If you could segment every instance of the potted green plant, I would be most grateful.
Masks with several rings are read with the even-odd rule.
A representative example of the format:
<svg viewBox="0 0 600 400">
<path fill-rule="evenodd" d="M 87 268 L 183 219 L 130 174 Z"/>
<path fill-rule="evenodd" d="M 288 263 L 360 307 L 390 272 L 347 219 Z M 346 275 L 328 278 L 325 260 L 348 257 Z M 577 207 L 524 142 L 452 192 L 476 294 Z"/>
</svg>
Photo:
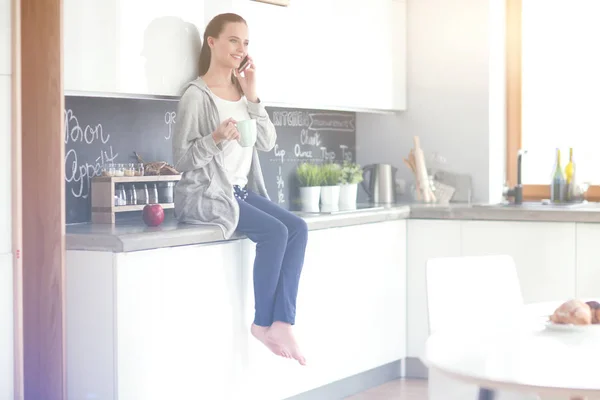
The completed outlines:
<svg viewBox="0 0 600 400">
<path fill-rule="evenodd" d="M 339 200 L 340 202 L 340 206 L 344 208 L 356 207 L 358 184 L 363 181 L 363 170 L 359 164 L 345 161 L 342 166 L 342 175 L 341 179 Z"/>
<path fill-rule="evenodd" d="M 326 163 L 321 166 L 322 181 L 321 192 L 321 204 L 325 206 L 333 206 L 337 207 L 339 204 L 340 184 L 342 176 L 342 169 L 340 165 L 335 163 Z"/>
<path fill-rule="evenodd" d="M 318 211 L 319 207 L 319 201 L 321 192 L 322 174 L 319 166 L 311 163 L 302 163 L 297 168 L 296 173 L 299 184 L 301 207 L 303 211 Z"/>
</svg>

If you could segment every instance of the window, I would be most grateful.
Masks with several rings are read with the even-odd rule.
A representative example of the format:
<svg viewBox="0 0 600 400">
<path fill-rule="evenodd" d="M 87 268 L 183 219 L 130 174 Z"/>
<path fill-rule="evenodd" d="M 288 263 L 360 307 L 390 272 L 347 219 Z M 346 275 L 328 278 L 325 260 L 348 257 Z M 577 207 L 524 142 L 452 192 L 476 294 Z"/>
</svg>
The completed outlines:
<svg viewBox="0 0 600 400">
<path fill-rule="evenodd" d="M 600 49 L 597 44 L 600 33 L 600 0 L 507 0 L 507 72 L 508 128 L 507 159 L 510 185 L 516 184 L 516 161 L 518 148 L 526 149 L 527 153 L 523 158 L 522 176 L 525 198 L 549 198 L 549 182 L 554 169 L 557 148 L 561 149 L 561 164 L 563 168 L 568 161 L 569 147 L 573 147 L 577 181 L 600 185 L 600 158 L 597 154 L 600 144 Z M 590 188 L 588 197 L 600 197 L 600 186 Z"/>
</svg>

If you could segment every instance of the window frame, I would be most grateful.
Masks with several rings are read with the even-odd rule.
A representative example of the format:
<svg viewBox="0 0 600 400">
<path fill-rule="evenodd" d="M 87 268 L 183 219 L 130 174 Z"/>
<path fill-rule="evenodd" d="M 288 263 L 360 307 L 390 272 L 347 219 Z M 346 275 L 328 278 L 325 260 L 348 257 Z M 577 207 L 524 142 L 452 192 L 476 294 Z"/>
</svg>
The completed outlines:
<svg viewBox="0 0 600 400">
<path fill-rule="evenodd" d="M 522 144 L 522 4 L 523 0 L 506 0 L 506 180 L 509 187 L 514 187 L 517 182 L 517 156 Z M 550 184 L 523 184 L 523 200 L 529 200 L 550 199 Z M 586 200 L 600 201 L 600 185 L 591 185 L 585 196 Z"/>
</svg>

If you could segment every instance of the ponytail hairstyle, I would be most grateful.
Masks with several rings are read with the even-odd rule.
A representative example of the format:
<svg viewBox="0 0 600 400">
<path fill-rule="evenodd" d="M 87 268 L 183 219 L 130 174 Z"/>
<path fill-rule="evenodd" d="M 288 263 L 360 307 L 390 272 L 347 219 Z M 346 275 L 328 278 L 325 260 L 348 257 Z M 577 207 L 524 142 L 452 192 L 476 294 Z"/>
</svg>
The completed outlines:
<svg viewBox="0 0 600 400">
<path fill-rule="evenodd" d="M 247 24 L 247 22 L 239 15 L 232 13 L 224 13 L 216 16 L 208 23 L 205 29 L 203 37 L 203 41 L 199 59 L 199 76 L 205 75 L 209 69 L 211 61 L 211 50 L 207 40 L 209 37 L 218 38 L 227 23 L 242 23 Z M 231 80 L 241 94 L 242 90 L 237 79 L 232 72 Z"/>
</svg>

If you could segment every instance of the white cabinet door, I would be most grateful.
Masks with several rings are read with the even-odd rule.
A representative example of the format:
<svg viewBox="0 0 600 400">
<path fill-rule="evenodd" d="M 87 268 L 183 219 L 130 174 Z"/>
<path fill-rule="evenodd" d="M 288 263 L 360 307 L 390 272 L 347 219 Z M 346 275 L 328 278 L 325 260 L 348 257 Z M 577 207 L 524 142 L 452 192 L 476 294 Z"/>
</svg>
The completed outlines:
<svg viewBox="0 0 600 400">
<path fill-rule="evenodd" d="M 499 221 L 462 221 L 462 255 L 467 256 L 492 255 L 506 254 L 513 257 L 516 264 L 523 297 L 526 303 L 546 301 L 563 301 L 575 295 L 575 223 L 534 222 Z"/>
<path fill-rule="evenodd" d="M 299 13 L 306 5 L 295 2 L 289 7 L 281 7 L 254 1 L 237 2 L 236 11 L 247 21 L 249 34 L 249 44 L 248 51 L 255 61 L 257 70 L 257 85 L 258 95 L 264 103 L 280 103 L 297 104 L 301 101 L 302 87 L 308 79 L 305 75 L 300 75 L 296 72 L 302 65 L 306 43 L 295 39 L 300 36 L 300 32 L 295 32 Z"/>
<path fill-rule="evenodd" d="M 311 231 L 301 279 L 297 305 L 296 336 L 307 358 L 308 368 L 275 356 L 254 339 L 249 337 L 249 368 L 245 379 L 252 394 L 247 398 L 276 399 L 286 398 L 388 363 L 405 358 L 405 320 L 406 300 L 405 257 L 406 221 L 392 221 L 350 227 Z M 252 321 L 254 310 L 251 269 L 254 256 L 254 246 L 248 241 L 245 251 L 244 284 L 246 297 L 245 308 L 245 319 L 248 326 Z"/>
<path fill-rule="evenodd" d="M 255 2 L 237 3 L 237 9 L 248 21 L 251 40 L 250 49 L 260 69 L 259 81 L 261 96 L 267 103 L 278 103 L 328 109 L 404 109 L 405 95 L 406 25 L 405 2 L 394 3 L 390 0 L 375 0 L 365 7 L 363 0 L 302 0 L 284 8 Z"/>
<path fill-rule="evenodd" d="M 600 259 L 598 256 L 598 248 L 600 244 L 600 224 L 590 224 L 578 223 L 577 226 L 576 240 L 577 246 L 576 252 L 577 256 L 576 271 L 577 283 L 576 296 L 580 298 L 600 298 Z"/>
<path fill-rule="evenodd" d="M 428 260 L 432 258 L 443 257 L 460 256 L 461 246 L 461 221 L 439 220 L 408 220 L 407 239 L 407 283 L 408 297 L 407 324 L 408 330 L 407 347 L 408 357 L 420 357 L 424 355 L 426 339 L 429 337 L 426 282 L 426 265 Z"/>
<path fill-rule="evenodd" d="M 119 254 L 117 264 L 117 310 L 118 398 L 122 400 L 182 398 L 243 398 L 238 383 L 242 374 L 243 362 L 243 344 L 240 336 L 242 328 L 240 287 L 241 281 L 241 241 L 233 241 L 228 243 L 169 248 L 131 253 Z"/>
<path fill-rule="evenodd" d="M 314 43 L 322 43 L 321 57 L 313 64 L 319 68 L 313 72 L 320 77 L 319 89 L 326 89 L 332 92 L 319 94 L 319 99 L 326 98 L 332 105 L 366 109 L 393 109 L 394 75 L 395 63 L 394 50 L 394 25 L 397 19 L 391 0 L 372 0 L 367 8 L 363 0 L 328 0 L 333 4 L 329 22 L 323 24 L 324 32 L 310 29 L 312 33 L 318 32 L 320 36 Z"/>
<path fill-rule="evenodd" d="M 406 102 L 407 68 L 407 7 L 406 0 L 392 0 L 391 27 L 392 25 L 392 39 L 393 69 L 392 75 L 393 83 L 392 87 L 393 91 L 392 96 L 392 109 L 397 110 L 406 110 L 407 106 Z"/>
<path fill-rule="evenodd" d="M 196 77 L 201 35 L 204 28 L 204 2 L 181 0 L 122 0 L 116 1 L 94 0 L 64 0 L 64 60 L 65 92 L 80 91 L 110 93 L 176 95 L 185 83 Z"/>
</svg>

